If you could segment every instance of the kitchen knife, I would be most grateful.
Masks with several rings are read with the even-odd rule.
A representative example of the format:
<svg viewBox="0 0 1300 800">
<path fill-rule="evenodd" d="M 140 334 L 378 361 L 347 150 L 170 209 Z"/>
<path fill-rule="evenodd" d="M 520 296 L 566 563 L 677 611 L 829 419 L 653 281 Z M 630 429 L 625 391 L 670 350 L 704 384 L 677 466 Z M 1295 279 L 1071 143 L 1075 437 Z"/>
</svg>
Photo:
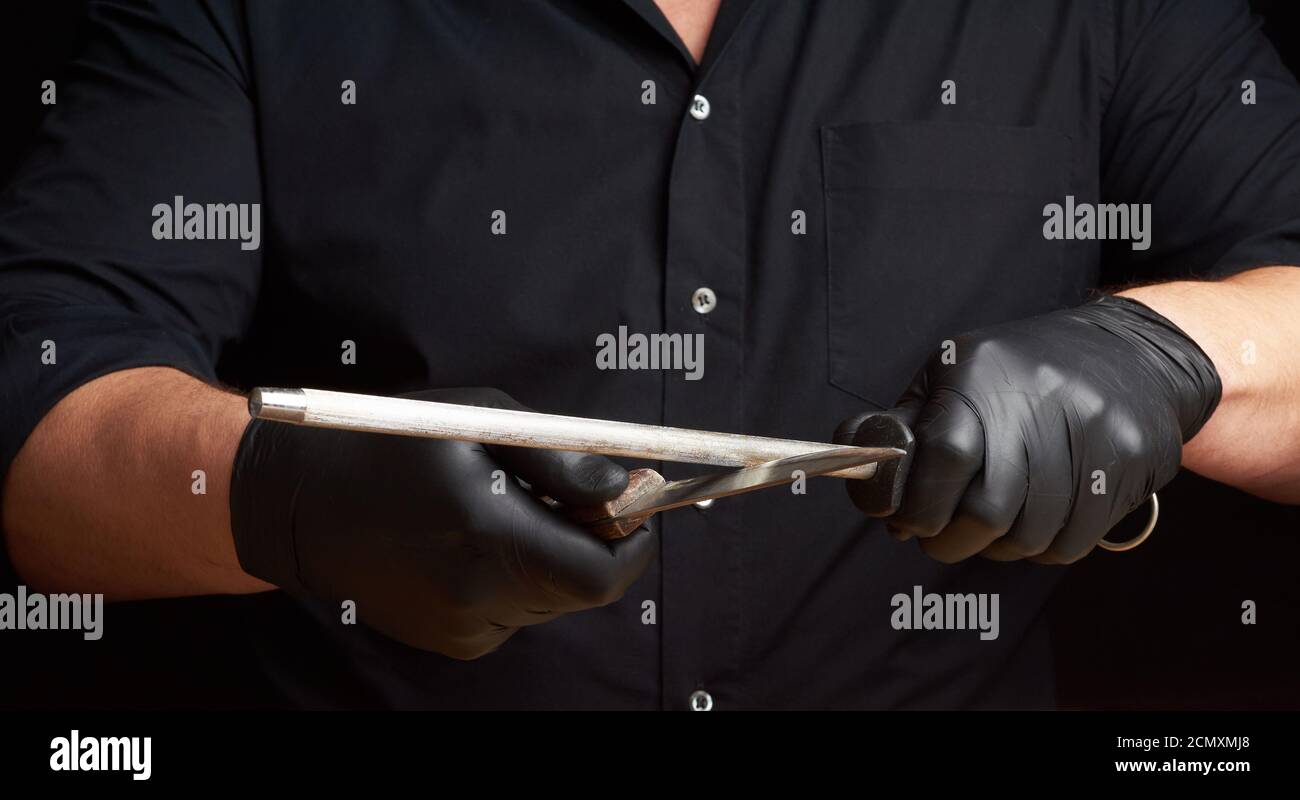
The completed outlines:
<svg viewBox="0 0 1300 800">
<path fill-rule="evenodd" d="M 855 466 L 898 459 L 905 455 L 905 450 L 887 448 L 841 447 L 777 460 L 753 466 L 674 481 L 667 481 L 653 469 L 639 469 L 629 472 L 629 486 L 617 499 L 598 507 L 568 510 L 569 516 L 590 528 L 597 536 L 608 539 L 619 538 L 633 531 L 655 513 L 697 503 L 791 483 L 798 479 L 824 475 Z"/>
</svg>

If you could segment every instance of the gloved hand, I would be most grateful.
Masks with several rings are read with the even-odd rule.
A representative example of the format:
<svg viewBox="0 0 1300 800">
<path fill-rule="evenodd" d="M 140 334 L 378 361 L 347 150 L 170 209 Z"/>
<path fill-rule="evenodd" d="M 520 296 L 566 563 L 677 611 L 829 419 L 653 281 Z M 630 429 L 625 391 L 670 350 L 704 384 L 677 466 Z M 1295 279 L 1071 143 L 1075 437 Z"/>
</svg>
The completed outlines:
<svg viewBox="0 0 1300 800">
<path fill-rule="evenodd" d="M 952 359 L 938 352 L 918 373 L 894 410 L 888 411 L 911 427 L 917 444 L 899 510 L 888 523 L 898 538 L 919 537 L 924 551 L 941 562 L 954 562 L 979 553 L 996 560 L 1030 559 L 1043 563 L 1070 563 L 1088 554 L 1109 529 L 1177 474 L 1183 446 L 1207 421 L 1221 398 L 1221 380 L 1207 355 L 1173 324 L 1144 305 L 1126 298 L 1110 297 L 1083 306 L 974 331 L 957 338 Z M 851 444 L 867 413 L 843 422 L 835 441 Z M 864 492 L 859 482 L 848 481 L 851 496 Z"/>
<path fill-rule="evenodd" d="M 658 554 L 658 538 L 645 528 L 613 543 L 599 540 L 496 471 L 503 470 L 562 503 L 586 505 L 613 499 L 627 486 L 627 472 L 602 456 L 321 429 L 254 419 L 244 433 L 233 467 L 230 505 L 236 550 L 244 571 L 288 590 L 335 602 L 354 600 L 362 622 L 408 645 L 462 659 L 473 659 L 497 648 L 519 628 L 617 600 Z M 522 410 L 523 405 L 494 389 L 452 389 L 411 394 L 416 399 Z"/>
</svg>

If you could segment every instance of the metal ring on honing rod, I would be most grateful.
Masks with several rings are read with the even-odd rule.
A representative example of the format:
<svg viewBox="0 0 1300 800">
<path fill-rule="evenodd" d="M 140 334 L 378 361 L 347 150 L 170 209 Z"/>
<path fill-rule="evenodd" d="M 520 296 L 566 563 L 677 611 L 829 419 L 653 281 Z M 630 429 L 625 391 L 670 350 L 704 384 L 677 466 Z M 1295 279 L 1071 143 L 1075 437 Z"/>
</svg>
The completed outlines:
<svg viewBox="0 0 1300 800">
<path fill-rule="evenodd" d="M 1157 496 L 1154 492 L 1149 498 L 1151 510 L 1149 519 L 1144 529 L 1135 537 L 1127 541 L 1119 543 L 1111 542 L 1104 538 L 1099 541 L 1099 545 L 1104 549 L 1113 552 L 1125 552 L 1135 548 L 1144 542 L 1155 528 L 1159 514 L 1159 505 Z"/>
</svg>

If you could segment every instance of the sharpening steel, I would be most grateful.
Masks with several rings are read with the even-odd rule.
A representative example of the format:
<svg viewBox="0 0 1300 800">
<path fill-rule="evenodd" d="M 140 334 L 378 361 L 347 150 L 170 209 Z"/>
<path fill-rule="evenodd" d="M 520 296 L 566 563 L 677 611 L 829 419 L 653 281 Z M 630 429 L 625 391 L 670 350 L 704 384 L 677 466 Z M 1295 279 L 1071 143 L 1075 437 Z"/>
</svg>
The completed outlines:
<svg viewBox="0 0 1300 800">
<path fill-rule="evenodd" d="M 256 388 L 249 396 L 249 410 L 252 417 L 308 426 L 465 441 L 497 445 L 574 451 L 646 460 L 743 467 L 843 448 L 868 456 L 875 450 L 878 461 L 891 461 L 905 452 L 894 447 L 856 448 L 823 443 L 677 428 L 495 408 L 301 388 Z M 871 479 L 877 472 L 877 463 L 867 463 L 826 473 L 836 478 Z"/>
</svg>

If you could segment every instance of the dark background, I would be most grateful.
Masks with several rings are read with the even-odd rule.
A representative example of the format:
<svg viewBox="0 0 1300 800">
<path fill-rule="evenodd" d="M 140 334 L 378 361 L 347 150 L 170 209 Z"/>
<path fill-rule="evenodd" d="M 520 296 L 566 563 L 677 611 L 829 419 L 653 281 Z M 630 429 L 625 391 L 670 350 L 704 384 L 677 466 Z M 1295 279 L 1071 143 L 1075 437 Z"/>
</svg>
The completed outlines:
<svg viewBox="0 0 1300 800">
<path fill-rule="evenodd" d="M 1097 553 L 1071 568 L 1050 608 L 1061 706 L 1091 708 L 1300 708 L 1300 583 L 1295 577 L 1300 559 L 1300 508 L 1273 505 L 1185 472 L 1161 493 L 1162 518 L 1150 541 L 1129 554 Z M 198 598 L 169 603 L 132 603 L 113 606 L 100 642 L 83 642 L 79 633 L 0 631 L 0 708 L 79 708 L 264 707 L 276 702 L 250 660 L 237 621 L 247 615 L 273 614 L 273 608 L 255 598 Z M 0 10 L 0 186 L 10 177 L 45 109 L 40 103 L 40 82 L 60 78 L 63 67 L 76 54 L 84 38 L 84 0 L 8 0 Z M 1264 20 L 1264 27 L 1293 71 L 1300 71 L 1300 1 L 1258 0 L 1251 3 Z M 1258 624 L 1243 626 L 1241 603 L 1248 599 L 1257 603 Z M 12 592 L 15 579 L 0 575 L 0 591 Z"/>
</svg>

